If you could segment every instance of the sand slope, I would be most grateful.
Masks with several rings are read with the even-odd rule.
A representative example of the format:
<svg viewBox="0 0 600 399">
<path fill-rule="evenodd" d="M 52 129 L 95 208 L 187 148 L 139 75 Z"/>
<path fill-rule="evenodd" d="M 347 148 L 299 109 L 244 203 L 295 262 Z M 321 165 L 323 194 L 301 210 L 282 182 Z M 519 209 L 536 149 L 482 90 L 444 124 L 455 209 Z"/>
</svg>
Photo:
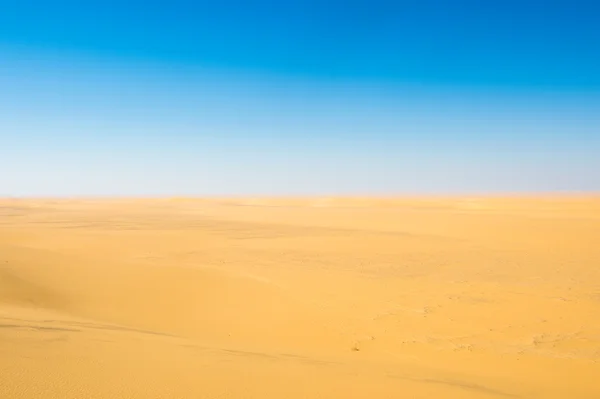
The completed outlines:
<svg viewBox="0 0 600 399">
<path fill-rule="evenodd" d="M 0 398 L 563 398 L 600 398 L 600 198 L 551 198 L 300 199 L 0 200 Z"/>
</svg>

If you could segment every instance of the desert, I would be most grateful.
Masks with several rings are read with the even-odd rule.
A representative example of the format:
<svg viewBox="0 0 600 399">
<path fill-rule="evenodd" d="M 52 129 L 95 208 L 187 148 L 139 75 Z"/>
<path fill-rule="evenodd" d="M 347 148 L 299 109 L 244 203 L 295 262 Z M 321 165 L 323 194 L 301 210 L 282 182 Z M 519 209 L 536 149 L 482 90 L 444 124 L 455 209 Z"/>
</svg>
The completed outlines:
<svg viewBox="0 0 600 399">
<path fill-rule="evenodd" d="M 4 199 L 0 201 L 0 398 L 340 398 L 599 398 L 600 386 L 600 199 L 593 196 L 522 197 L 366 198 L 226 198 Z"/>
</svg>

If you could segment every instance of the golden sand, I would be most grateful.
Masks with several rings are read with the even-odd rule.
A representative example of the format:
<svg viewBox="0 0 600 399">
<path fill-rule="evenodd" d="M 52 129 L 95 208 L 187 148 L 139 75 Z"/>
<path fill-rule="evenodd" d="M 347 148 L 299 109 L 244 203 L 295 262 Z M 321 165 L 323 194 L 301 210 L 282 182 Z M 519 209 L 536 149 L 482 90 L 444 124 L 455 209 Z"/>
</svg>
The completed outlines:
<svg viewBox="0 0 600 399">
<path fill-rule="evenodd" d="M 600 398 L 600 198 L 555 198 L 308 199 L 0 200 L 0 398 L 262 398 L 561 398 Z"/>
</svg>

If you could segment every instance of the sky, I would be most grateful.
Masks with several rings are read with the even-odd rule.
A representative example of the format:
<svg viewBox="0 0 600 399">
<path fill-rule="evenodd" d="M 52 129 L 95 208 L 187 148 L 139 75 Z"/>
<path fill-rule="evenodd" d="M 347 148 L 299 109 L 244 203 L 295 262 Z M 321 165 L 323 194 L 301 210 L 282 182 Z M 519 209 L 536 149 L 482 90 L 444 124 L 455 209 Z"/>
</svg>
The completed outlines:
<svg viewBox="0 0 600 399">
<path fill-rule="evenodd" d="M 600 3 L 592 0 L 550 1 L 401 0 L 171 1 L 0 1 L 0 196 L 141 196 L 473 194 L 477 193 L 600 192 Z"/>
</svg>

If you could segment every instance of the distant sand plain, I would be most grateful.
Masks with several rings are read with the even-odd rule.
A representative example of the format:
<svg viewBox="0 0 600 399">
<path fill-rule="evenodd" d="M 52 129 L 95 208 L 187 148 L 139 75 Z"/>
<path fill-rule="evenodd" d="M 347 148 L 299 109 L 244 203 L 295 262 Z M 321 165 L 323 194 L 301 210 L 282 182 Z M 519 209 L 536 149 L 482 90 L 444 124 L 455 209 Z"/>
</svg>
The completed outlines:
<svg viewBox="0 0 600 399">
<path fill-rule="evenodd" d="M 600 398 L 600 198 L 570 197 L 514 198 L 294 199 L 128 199 L 100 200 L 0 199 L 0 398 L 264 398 L 541 398 Z"/>
</svg>

